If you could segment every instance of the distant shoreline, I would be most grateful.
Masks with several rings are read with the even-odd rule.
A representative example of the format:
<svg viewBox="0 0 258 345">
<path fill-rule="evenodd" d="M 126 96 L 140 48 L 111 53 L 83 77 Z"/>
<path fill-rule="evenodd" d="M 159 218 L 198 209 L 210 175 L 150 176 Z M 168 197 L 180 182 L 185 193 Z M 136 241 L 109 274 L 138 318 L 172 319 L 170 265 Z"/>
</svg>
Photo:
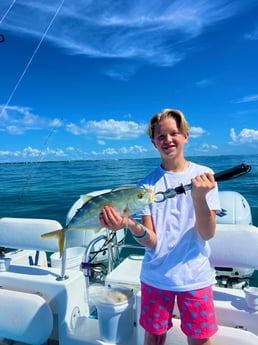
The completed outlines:
<svg viewBox="0 0 258 345">
<path fill-rule="evenodd" d="M 36 161 L 38 160 L 32 161 L 16 161 L 12 162 L 10 161 L 6 161 L 0 162 L 0 164 L 33 164 L 54 163 L 63 163 L 84 162 L 93 162 L 108 161 L 112 161 L 143 160 L 148 160 L 150 159 L 159 160 L 159 159 L 158 155 L 157 157 L 148 157 L 126 158 L 122 158 L 90 159 L 84 159 L 62 160 L 56 160 Z M 209 158 L 216 158 L 233 157 L 238 158 L 236 157 L 241 157 L 245 159 L 246 159 L 246 157 L 250 158 L 248 159 L 258 157 L 258 153 L 256 154 L 238 154 L 216 155 L 204 155 L 188 156 L 186 155 L 187 159 L 191 160 L 195 160 Z"/>
</svg>

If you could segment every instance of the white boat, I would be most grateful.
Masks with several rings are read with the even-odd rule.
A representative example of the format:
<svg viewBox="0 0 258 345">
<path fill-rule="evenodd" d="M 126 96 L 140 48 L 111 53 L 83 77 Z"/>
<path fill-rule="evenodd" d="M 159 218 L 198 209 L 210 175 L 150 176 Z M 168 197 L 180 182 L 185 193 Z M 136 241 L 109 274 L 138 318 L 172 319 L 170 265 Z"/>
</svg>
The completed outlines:
<svg viewBox="0 0 258 345">
<path fill-rule="evenodd" d="M 140 299 L 139 279 L 143 250 L 134 254 L 134 246 L 125 243 L 125 230 L 121 230 L 114 237 L 104 228 L 97 234 L 93 231 L 68 231 L 67 248 L 61 261 L 58 257 L 56 240 L 41 240 L 40 234 L 61 228 L 61 224 L 54 220 L 42 219 L 0 218 L 0 246 L 17 249 L 5 254 L 0 260 L 0 344 L 67 345 L 92 345 L 103 344 L 142 345 L 144 332 L 138 323 Z M 252 216 L 247 200 L 237 192 L 220 192 L 223 212 L 217 216 L 217 227 L 216 235 L 210 242 L 212 252 L 211 263 L 214 270 L 214 291 L 215 307 L 219 329 L 212 339 L 212 345 L 258 345 L 258 288 L 248 282 L 258 268 L 258 228 L 252 224 Z M 186 339 L 180 329 L 180 317 L 176 309 L 172 320 L 174 326 L 168 333 L 166 344 L 186 345 Z M 131 295 L 127 301 L 118 303 L 108 299 L 106 292 L 120 291 L 121 287 L 126 292 L 130 291 Z M 125 259 L 121 260 L 121 250 L 129 246 L 131 253 Z M 72 207 L 68 214 L 69 219 L 82 201 L 79 199 Z M 45 255 L 49 252 L 54 252 L 50 259 L 51 267 Z M 104 301 L 98 299 L 104 296 Z"/>
</svg>

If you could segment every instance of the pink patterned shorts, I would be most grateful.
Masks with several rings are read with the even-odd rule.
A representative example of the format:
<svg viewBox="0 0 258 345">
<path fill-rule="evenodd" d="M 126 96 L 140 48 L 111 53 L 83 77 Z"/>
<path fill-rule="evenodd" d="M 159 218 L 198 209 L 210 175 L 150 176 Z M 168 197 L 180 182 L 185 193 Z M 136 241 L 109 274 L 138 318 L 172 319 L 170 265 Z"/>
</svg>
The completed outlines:
<svg viewBox="0 0 258 345">
<path fill-rule="evenodd" d="M 174 292 L 155 288 L 142 282 L 141 289 L 141 307 L 140 324 L 149 333 L 160 335 L 166 333 L 173 325 L 172 318 L 175 301 L 176 298 L 180 314 L 181 324 L 181 328 L 185 335 L 197 339 L 203 339 L 211 337 L 216 332 L 218 328 L 215 315 L 212 290 L 211 286 L 204 288 L 192 291 Z"/>
</svg>

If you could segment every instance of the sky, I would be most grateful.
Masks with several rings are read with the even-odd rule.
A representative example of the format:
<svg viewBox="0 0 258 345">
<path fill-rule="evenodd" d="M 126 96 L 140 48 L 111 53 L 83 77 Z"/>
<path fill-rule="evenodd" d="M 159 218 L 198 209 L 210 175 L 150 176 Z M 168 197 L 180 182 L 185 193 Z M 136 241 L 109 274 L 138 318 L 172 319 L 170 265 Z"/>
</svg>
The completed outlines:
<svg viewBox="0 0 258 345">
<path fill-rule="evenodd" d="M 1 0 L 0 15 L 0 163 L 8 162 L 105 159 L 124 159 L 158 157 L 157 152 L 146 134 L 147 124 L 152 115 L 166 108 L 181 109 L 190 125 L 190 138 L 185 147 L 185 156 L 247 154 L 258 154 L 258 0 L 81 0 Z"/>
</svg>

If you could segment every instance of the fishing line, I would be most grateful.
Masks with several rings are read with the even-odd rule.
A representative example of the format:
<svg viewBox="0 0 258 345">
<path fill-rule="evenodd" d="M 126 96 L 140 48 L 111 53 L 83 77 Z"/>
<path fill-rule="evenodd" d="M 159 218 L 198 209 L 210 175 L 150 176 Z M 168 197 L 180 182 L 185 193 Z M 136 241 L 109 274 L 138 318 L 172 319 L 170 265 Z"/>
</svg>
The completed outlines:
<svg viewBox="0 0 258 345">
<path fill-rule="evenodd" d="M 34 58 L 42 44 L 51 27 L 60 11 L 63 5 L 65 0 L 62 0 L 59 5 L 54 14 L 54 15 L 51 20 L 43 34 L 30 59 L 29 60 L 17 82 L 14 87 L 7 101 L 3 107 L 2 108 L 0 115 L 1 116 L 5 111 L 9 105 L 16 91 L 28 70 Z M 41 162 L 44 156 L 44 153 L 45 149 L 40 151 L 38 160 L 35 165 L 33 163 L 32 168 L 24 184 L 18 201 L 22 199 L 24 195 L 25 190 L 30 181 L 35 170 Z M 0 22 L 0 24 L 1 24 L 8 14 L 14 5 L 16 1 L 17 0 L 14 0 L 5 13 Z M 44 143 L 43 148 L 45 148 L 49 140 L 53 134 L 57 126 L 55 126 L 50 132 L 46 139 Z M 18 202 L 17 205 L 18 207 Z"/>
<path fill-rule="evenodd" d="M 17 1 L 15 0 L 14 0 L 5 13 L 0 21 L 0 25 L 1 25 L 3 21 L 6 17 L 15 3 Z M 0 34 L 0 43 L 6 42 L 5 41 L 5 36 L 2 34 Z"/>
<path fill-rule="evenodd" d="M 37 46 L 32 55 L 16 84 L 6 103 L 2 109 L 2 110 L 1 114 L 5 111 L 13 97 L 17 89 L 29 68 L 33 60 L 39 49 L 47 34 L 52 25 L 60 11 L 63 5 L 65 0 L 62 0 L 60 4 L 50 22 L 42 36 L 40 41 Z M 23 186 L 19 197 L 17 201 L 17 206 L 24 196 L 25 192 L 26 189 L 35 171 L 44 158 L 44 155 L 45 149 L 50 139 L 54 132 L 57 127 L 57 124 L 56 126 L 52 128 L 52 129 L 45 140 L 44 144 L 43 145 L 43 149 L 40 151 L 38 159 L 36 163 L 31 165 L 33 166 L 32 167 L 28 176 Z"/>
<path fill-rule="evenodd" d="M 65 0 L 62 0 L 61 4 L 60 4 L 55 13 L 49 24 L 44 33 L 40 41 L 36 47 L 30 59 L 24 69 L 15 86 L 8 99 L 6 103 L 3 107 L 1 112 L 0 115 L 1 116 L 9 105 L 16 91 L 25 75 L 31 64 L 35 56 L 39 49 L 47 34 L 53 23 L 60 11 L 63 5 Z"/>
<path fill-rule="evenodd" d="M 34 163 L 30 163 L 32 164 L 32 167 L 24 183 L 19 197 L 17 202 L 17 206 L 23 197 L 25 193 L 25 191 L 32 177 L 34 172 L 39 165 L 42 161 L 44 157 L 44 153 L 48 143 L 51 137 L 55 131 L 58 125 L 58 123 L 56 126 L 52 128 L 52 129 L 46 138 L 43 145 L 43 149 L 40 152 L 38 156 L 38 160 Z"/>
<path fill-rule="evenodd" d="M 0 25 L 1 25 L 3 21 L 6 17 L 10 11 L 11 9 L 14 5 L 16 1 L 17 0 L 13 0 L 12 4 L 10 5 L 6 12 L 3 16 L 1 20 L 0 21 Z"/>
</svg>

